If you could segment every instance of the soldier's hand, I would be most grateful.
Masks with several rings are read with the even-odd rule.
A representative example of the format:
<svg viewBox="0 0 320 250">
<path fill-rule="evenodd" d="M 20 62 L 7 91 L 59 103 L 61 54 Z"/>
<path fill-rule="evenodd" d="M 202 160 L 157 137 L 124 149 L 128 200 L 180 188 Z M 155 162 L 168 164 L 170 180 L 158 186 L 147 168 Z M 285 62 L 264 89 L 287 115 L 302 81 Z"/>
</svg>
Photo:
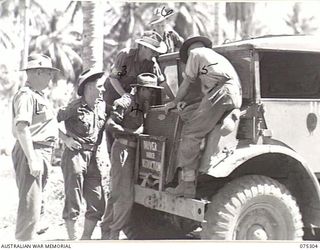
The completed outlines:
<svg viewBox="0 0 320 250">
<path fill-rule="evenodd" d="M 165 112 L 165 114 L 168 114 L 169 110 L 170 110 L 176 107 L 176 103 L 172 101 L 172 102 L 167 103 L 164 108 Z"/>
<path fill-rule="evenodd" d="M 37 178 L 43 174 L 43 164 L 42 160 L 38 159 L 32 159 L 34 160 L 29 160 L 28 163 L 30 171 L 30 174 L 36 178 Z"/>
<path fill-rule="evenodd" d="M 67 147 L 71 150 L 72 150 L 72 151 L 76 149 L 77 150 L 81 148 L 81 144 L 77 141 L 72 138 L 73 137 L 68 137 L 64 142 Z"/>
<path fill-rule="evenodd" d="M 181 111 L 186 107 L 187 103 L 183 101 L 182 101 L 178 103 L 177 106 L 178 111 Z"/>
<path fill-rule="evenodd" d="M 130 102 L 130 95 L 127 93 L 125 93 L 122 97 L 115 100 L 113 104 L 114 107 L 120 106 L 123 107 L 127 107 Z"/>
</svg>

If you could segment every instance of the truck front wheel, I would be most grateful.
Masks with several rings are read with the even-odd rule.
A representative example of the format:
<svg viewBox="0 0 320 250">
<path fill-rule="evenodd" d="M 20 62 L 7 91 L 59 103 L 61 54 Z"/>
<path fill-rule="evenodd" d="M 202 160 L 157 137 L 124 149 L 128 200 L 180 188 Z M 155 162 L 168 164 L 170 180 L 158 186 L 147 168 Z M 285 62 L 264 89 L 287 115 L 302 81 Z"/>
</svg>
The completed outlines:
<svg viewBox="0 0 320 250">
<path fill-rule="evenodd" d="M 286 187 L 275 180 L 265 176 L 251 175 L 238 178 L 224 186 L 212 199 L 209 205 L 205 216 L 206 221 L 203 226 L 201 239 L 228 240 L 302 240 L 303 232 L 302 216 L 295 200 Z"/>
</svg>

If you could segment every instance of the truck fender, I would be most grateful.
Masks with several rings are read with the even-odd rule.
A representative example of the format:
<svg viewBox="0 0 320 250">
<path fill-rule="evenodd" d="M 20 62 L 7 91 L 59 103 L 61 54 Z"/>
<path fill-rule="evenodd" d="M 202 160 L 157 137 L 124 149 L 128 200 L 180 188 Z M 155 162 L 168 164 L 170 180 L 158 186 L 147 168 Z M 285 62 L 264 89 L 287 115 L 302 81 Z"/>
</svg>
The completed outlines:
<svg viewBox="0 0 320 250">
<path fill-rule="evenodd" d="M 291 161 L 293 165 L 288 164 L 288 166 L 281 168 L 285 171 L 285 175 L 278 176 L 277 170 L 270 173 L 270 169 L 266 168 L 260 168 L 258 174 L 272 177 L 281 182 L 287 187 L 296 199 L 302 212 L 304 227 L 309 228 L 309 229 L 315 227 L 320 228 L 320 190 L 318 181 L 315 175 L 301 156 L 291 149 L 283 145 L 249 145 L 249 146 L 232 150 L 229 149 L 227 153 L 222 152 L 215 156 L 212 156 L 209 163 L 210 167 L 203 173 L 217 178 L 227 177 L 233 173 L 244 174 L 241 167 L 245 165 L 249 160 L 270 155 L 280 155 Z M 250 173 L 255 175 L 255 168 L 251 168 Z M 220 161 L 216 158 L 220 156 Z M 226 156 L 221 157 L 222 154 Z"/>
<path fill-rule="evenodd" d="M 299 155 L 295 152 L 289 148 L 283 146 L 277 145 L 252 145 L 242 148 L 238 148 L 235 150 L 228 150 L 219 154 L 215 156 L 211 156 L 209 165 L 210 165 L 209 169 L 206 172 L 206 174 L 219 178 L 220 177 L 226 177 L 232 172 L 239 166 L 250 159 L 263 154 L 272 153 L 278 153 L 290 156 L 300 162 L 307 170 L 310 175 L 314 177 L 316 182 L 316 178 L 308 167 L 306 161 Z M 224 158 L 222 155 L 220 154 L 224 154 Z"/>
</svg>

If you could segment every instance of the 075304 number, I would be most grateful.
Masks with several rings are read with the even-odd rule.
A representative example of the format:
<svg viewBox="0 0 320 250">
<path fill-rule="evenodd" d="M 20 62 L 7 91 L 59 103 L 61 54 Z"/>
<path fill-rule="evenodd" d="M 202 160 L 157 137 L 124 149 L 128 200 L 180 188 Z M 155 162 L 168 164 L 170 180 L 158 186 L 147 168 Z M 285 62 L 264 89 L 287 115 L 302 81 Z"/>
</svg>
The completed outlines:
<svg viewBox="0 0 320 250">
<path fill-rule="evenodd" d="M 313 249 L 318 248 L 318 244 L 314 243 L 301 243 L 300 246 L 300 248 L 305 249 Z"/>
</svg>

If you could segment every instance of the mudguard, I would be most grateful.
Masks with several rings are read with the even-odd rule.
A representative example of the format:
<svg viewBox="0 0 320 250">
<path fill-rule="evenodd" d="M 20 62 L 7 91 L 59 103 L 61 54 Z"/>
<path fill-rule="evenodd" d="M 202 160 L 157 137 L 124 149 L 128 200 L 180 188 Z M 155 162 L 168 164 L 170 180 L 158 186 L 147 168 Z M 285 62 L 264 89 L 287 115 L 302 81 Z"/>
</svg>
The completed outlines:
<svg viewBox="0 0 320 250">
<path fill-rule="evenodd" d="M 290 186 L 289 190 L 296 198 L 302 213 L 305 228 L 320 227 L 320 190 L 318 180 L 303 158 L 290 148 L 283 145 L 263 145 L 265 144 L 257 145 L 246 145 L 240 146 L 234 141 L 233 143 L 226 147 L 217 154 L 213 154 L 209 157 L 207 152 L 206 157 L 202 159 L 200 172 L 217 178 L 227 177 L 234 171 L 240 168 L 241 171 L 241 165 L 253 158 L 268 154 L 278 154 L 289 157 L 296 162 L 298 166 L 291 170 L 293 175 L 299 178 L 299 184 L 294 178 L 290 179 L 290 168 L 288 171 L 288 183 L 285 184 Z M 268 175 L 268 169 L 265 170 L 265 175 Z"/>
</svg>

